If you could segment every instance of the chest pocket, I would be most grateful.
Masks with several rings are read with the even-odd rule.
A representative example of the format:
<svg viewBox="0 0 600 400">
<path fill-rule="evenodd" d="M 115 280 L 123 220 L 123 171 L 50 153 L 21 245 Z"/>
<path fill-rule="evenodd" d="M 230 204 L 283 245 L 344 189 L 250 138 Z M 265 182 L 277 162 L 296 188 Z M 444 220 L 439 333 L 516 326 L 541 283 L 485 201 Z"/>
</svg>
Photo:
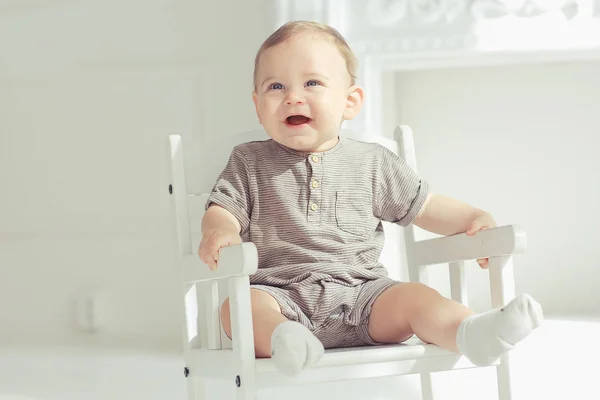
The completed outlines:
<svg viewBox="0 0 600 400">
<path fill-rule="evenodd" d="M 337 226 L 344 231 L 356 235 L 363 235 L 373 230 L 375 226 L 375 218 L 372 211 L 372 196 L 370 192 L 363 190 L 341 190 L 336 192 L 335 214 Z"/>
</svg>

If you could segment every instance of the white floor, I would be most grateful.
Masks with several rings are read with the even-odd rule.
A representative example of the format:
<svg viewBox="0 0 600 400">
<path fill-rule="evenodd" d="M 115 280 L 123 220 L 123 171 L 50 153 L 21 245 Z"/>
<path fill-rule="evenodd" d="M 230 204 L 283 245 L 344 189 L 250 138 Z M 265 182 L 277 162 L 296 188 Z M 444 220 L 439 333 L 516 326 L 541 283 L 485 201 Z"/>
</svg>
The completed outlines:
<svg viewBox="0 0 600 400">
<path fill-rule="evenodd" d="M 0 400 L 123 400 L 127 399 L 170 400 L 186 399 L 185 380 L 182 373 L 183 363 L 177 355 L 143 353 L 133 350 L 113 352 L 107 350 L 61 347 L 53 348 L 0 347 Z M 514 400 L 552 398 L 600 399 L 599 370 L 597 363 L 600 358 L 600 323 L 550 320 L 512 352 L 514 389 Z M 419 385 L 415 377 L 381 379 L 365 385 L 359 381 L 339 383 L 329 390 L 320 385 L 292 389 L 285 393 L 286 400 L 299 400 L 308 398 L 312 400 L 336 398 L 358 400 L 419 399 Z M 490 368 L 463 372 L 440 373 L 433 376 L 437 399 L 496 399 L 494 370 Z M 231 399 L 231 385 L 221 384 L 225 389 L 215 399 Z M 275 393 L 266 393 L 265 400 L 280 399 Z"/>
</svg>

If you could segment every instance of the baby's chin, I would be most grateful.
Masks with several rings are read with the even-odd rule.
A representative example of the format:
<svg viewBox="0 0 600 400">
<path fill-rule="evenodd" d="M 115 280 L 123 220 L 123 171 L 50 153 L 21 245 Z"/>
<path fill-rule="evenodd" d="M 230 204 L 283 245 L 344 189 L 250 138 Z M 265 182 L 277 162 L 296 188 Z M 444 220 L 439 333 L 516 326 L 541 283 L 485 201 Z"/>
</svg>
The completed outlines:
<svg viewBox="0 0 600 400">
<path fill-rule="evenodd" d="M 337 138 L 319 139 L 313 137 L 299 136 L 295 136 L 293 137 L 289 137 L 281 143 L 280 143 L 293 150 L 306 153 L 321 152 L 329 150 L 337 144 Z"/>
<path fill-rule="evenodd" d="M 307 140 L 307 138 L 291 137 L 284 138 L 278 137 L 273 137 L 273 141 L 274 140 L 280 144 L 285 146 L 290 149 L 301 152 L 311 152 L 314 148 L 318 146 L 318 143 L 314 142 L 314 140 Z"/>
</svg>

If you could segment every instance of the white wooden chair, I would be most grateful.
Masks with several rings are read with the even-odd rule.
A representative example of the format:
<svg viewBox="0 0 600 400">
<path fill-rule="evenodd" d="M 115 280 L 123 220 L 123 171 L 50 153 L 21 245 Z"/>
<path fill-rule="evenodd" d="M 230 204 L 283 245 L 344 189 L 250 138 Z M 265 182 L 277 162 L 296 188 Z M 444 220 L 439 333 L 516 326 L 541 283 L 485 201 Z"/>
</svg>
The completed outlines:
<svg viewBox="0 0 600 400">
<path fill-rule="evenodd" d="M 466 358 L 413 338 L 404 344 L 328 350 L 318 364 L 294 378 L 278 373 L 270 359 L 256 359 L 254 353 L 249 278 L 257 269 L 257 249 L 251 242 L 222 249 L 219 268 L 212 272 L 200 260 L 196 252 L 201 238 L 200 223 L 208 194 L 225 164 L 233 147 L 242 142 L 267 139 L 265 131 L 258 130 L 224 138 L 186 159 L 189 165 L 193 163 L 200 176 L 194 176 L 195 191 L 190 192 L 187 188 L 182 138 L 178 135 L 170 135 L 168 139 L 168 156 L 171 169 L 169 188 L 172 204 L 175 245 L 175 261 L 181 271 L 186 319 L 183 329 L 185 366 L 184 373 L 188 380 L 189 400 L 220 400 L 221 396 L 205 392 L 203 383 L 212 379 L 229 381 L 235 390 L 237 400 L 259 400 L 261 389 L 307 383 L 362 379 L 397 375 L 420 374 L 423 400 L 433 400 L 431 374 L 440 371 L 475 368 Z M 428 265 L 449 264 L 451 297 L 465 305 L 467 297 L 463 261 L 490 256 L 489 271 L 492 307 L 500 307 L 515 297 L 512 255 L 524 252 L 526 235 L 518 226 L 509 225 L 483 231 L 472 237 L 461 234 L 453 236 L 416 241 L 414 227 L 406 227 L 404 235 L 409 281 L 424 282 L 424 267 Z M 398 126 L 395 132 L 395 141 L 383 140 L 383 144 L 400 154 L 416 171 L 416 164 L 412 132 L 408 126 Z M 511 389 L 508 354 L 496 362 L 499 400 L 511 400 Z M 220 305 L 229 295 L 232 323 L 232 341 L 228 339 L 220 326 Z"/>
</svg>

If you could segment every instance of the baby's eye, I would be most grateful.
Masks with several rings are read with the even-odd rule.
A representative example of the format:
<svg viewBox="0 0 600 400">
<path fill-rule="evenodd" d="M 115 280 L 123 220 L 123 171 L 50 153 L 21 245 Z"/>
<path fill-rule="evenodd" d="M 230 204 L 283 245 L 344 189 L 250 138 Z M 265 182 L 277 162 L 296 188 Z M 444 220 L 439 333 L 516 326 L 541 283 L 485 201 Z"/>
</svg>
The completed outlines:
<svg viewBox="0 0 600 400">
<path fill-rule="evenodd" d="M 283 89 L 283 85 L 279 83 L 274 83 L 269 86 L 269 89 L 279 90 Z"/>
<path fill-rule="evenodd" d="M 308 86 L 319 86 L 320 84 L 321 83 L 315 80 L 310 80 L 305 84 Z"/>
</svg>

